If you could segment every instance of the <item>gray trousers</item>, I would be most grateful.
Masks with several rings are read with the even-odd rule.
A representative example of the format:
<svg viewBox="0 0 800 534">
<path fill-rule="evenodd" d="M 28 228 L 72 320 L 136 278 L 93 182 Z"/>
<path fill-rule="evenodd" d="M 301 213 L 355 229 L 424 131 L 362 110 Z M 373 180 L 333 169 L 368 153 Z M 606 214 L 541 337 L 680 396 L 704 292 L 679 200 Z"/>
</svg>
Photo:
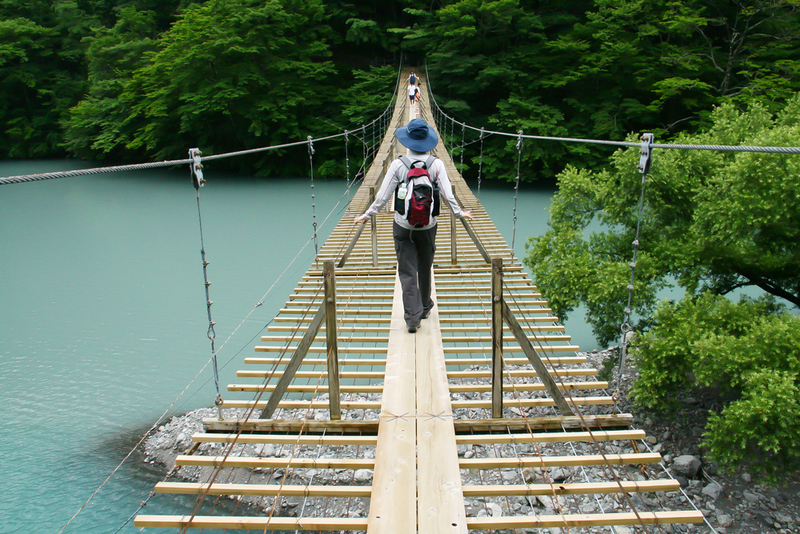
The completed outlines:
<svg viewBox="0 0 800 534">
<path fill-rule="evenodd" d="M 402 289 L 405 322 L 409 326 L 418 326 L 424 313 L 431 309 L 434 304 L 431 298 L 432 276 L 432 267 L 435 249 L 436 226 L 426 230 L 412 230 L 404 229 L 395 222 L 393 226 L 393 235 L 398 267 L 398 274 Z"/>
</svg>

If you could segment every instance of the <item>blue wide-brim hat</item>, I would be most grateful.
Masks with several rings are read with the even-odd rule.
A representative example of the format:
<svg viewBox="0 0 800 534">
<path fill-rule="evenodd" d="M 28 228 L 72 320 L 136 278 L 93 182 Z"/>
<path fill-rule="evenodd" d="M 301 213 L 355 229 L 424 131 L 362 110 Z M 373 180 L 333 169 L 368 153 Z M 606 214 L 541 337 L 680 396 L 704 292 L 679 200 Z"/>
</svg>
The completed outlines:
<svg viewBox="0 0 800 534">
<path fill-rule="evenodd" d="M 427 152 L 433 149 L 438 143 L 438 136 L 434 130 L 422 119 L 417 118 L 412 120 L 405 126 L 396 129 L 396 136 L 399 142 L 405 147 L 416 152 Z"/>
</svg>

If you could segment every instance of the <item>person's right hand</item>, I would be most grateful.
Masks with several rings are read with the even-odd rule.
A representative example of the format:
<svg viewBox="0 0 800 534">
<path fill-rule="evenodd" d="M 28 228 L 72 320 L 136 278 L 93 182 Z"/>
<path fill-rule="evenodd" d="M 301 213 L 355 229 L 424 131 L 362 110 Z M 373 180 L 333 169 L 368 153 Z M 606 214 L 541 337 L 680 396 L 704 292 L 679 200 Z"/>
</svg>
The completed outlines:
<svg viewBox="0 0 800 534">
<path fill-rule="evenodd" d="M 354 224 L 360 224 L 358 223 L 364 224 L 369 217 L 370 216 L 365 215 L 361 215 L 354 218 Z"/>
</svg>

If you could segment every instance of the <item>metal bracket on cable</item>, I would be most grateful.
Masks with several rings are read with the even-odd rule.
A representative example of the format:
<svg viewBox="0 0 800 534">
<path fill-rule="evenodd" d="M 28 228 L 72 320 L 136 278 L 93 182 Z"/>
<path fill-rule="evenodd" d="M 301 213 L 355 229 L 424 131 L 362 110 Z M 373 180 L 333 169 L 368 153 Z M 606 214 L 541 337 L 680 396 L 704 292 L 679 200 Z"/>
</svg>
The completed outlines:
<svg viewBox="0 0 800 534">
<path fill-rule="evenodd" d="M 201 158 L 202 152 L 197 148 L 191 148 L 189 151 L 189 155 L 192 160 L 190 167 L 192 182 L 194 186 L 197 190 L 205 184 L 205 180 L 203 176 Z"/>
<path fill-rule="evenodd" d="M 650 171 L 651 161 L 651 153 L 652 151 L 651 146 L 654 140 L 654 134 L 650 133 L 644 133 L 641 138 L 640 159 L 639 164 L 637 168 L 641 174 L 646 174 Z"/>
</svg>

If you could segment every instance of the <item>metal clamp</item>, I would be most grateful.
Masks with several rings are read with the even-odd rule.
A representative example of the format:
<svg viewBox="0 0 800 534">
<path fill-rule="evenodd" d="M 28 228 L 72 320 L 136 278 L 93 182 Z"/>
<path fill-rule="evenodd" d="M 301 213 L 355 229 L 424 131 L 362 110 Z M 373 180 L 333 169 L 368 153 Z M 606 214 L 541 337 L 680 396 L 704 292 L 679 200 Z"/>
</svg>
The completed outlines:
<svg viewBox="0 0 800 534">
<path fill-rule="evenodd" d="M 192 160 L 190 167 L 192 182 L 195 188 L 199 190 L 205 183 L 203 175 L 201 159 L 202 152 L 197 148 L 189 149 L 189 155 Z"/>
<path fill-rule="evenodd" d="M 649 172 L 651 163 L 651 146 L 654 140 L 654 134 L 650 133 L 646 133 L 642 135 L 641 139 L 640 160 L 637 168 L 639 172 L 645 174 Z"/>
</svg>

